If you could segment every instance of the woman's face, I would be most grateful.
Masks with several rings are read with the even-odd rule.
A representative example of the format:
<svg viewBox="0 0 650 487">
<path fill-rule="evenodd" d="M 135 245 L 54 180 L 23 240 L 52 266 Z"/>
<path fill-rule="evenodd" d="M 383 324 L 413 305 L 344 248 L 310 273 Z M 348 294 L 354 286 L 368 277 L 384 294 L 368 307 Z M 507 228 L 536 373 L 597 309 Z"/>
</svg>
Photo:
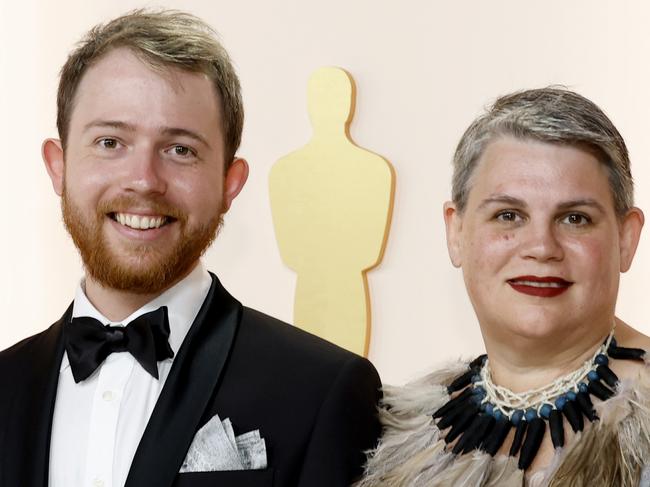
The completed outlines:
<svg viewBox="0 0 650 487">
<path fill-rule="evenodd" d="M 616 215 L 606 167 L 589 152 L 576 147 L 502 137 L 487 146 L 472 175 L 468 200 L 464 212 L 460 214 L 451 202 L 445 205 L 448 244 L 452 263 L 462 268 L 467 289 L 484 333 L 507 339 L 515 335 L 531 338 L 551 337 L 560 338 L 569 334 L 591 332 L 601 333 L 612 326 L 620 273 L 629 269 L 643 222 L 641 210 L 634 209 L 621 220 Z"/>
</svg>

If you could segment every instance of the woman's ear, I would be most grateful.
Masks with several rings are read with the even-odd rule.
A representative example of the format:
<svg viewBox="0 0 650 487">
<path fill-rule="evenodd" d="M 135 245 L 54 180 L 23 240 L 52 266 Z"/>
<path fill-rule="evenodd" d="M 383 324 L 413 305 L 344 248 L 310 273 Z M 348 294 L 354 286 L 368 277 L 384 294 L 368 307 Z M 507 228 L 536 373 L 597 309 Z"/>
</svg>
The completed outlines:
<svg viewBox="0 0 650 487">
<path fill-rule="evenodd" d="M 619 238 L 620 260 L 620 272 L 626 272 L 631 266 L 640 238 L 641 233 L 644 223 L 644 215 L 641 209 L 633 207 L 626 214 L 623 218 L 619 226 Z"/>
<path fill-rule="evenodd" d="M 443 205 L 443 214 L 445 223 L 447 244 L 448 251 L 452 264 L 456 267 L 462 267 L 461 250 L 462 216 L 453 202 L 449 201 Z"/>
</svg>

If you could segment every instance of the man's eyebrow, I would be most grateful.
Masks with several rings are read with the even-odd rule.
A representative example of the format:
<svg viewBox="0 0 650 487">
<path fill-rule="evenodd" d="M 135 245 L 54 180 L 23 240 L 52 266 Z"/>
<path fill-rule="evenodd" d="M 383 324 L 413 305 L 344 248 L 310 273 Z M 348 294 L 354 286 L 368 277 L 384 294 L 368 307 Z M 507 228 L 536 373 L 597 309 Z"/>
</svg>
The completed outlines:
<svg viewBox="0 0 650 487">
<path fill-rule="evenodd" d="M 84 132 L 92 128 L 111 128 L 124 130 L 130 132 L 134 132 L 136 129 L 134 125 L 129 124 L 125 122 L 114 120 L 108 120 L 98 119 L 90 122 L 84 126 Z"/>
<path fill-rule="evenodd" d="M 491 204 L 506 204 L 515 207 L 525 208 L 528 205 L 524 201 L 518 198 L 504 194 L 495 194 L 490 196 L 482 201 L 478 208 L 481 209 Z"/>
<path fill-rule="evenodd" d="M 92 128 L 110 128 L 132 132 L 136 132 L 136 126 L 122 121 L 114 120 L 107 120 L 100 119 L 87 123 L 84 128 L 84 132 Z M 206 138 L 197 132 L 191 130 L 178 127 L 162 127 L 158 130 L 160 134 L 168 136 L 183 136 L 188 137 L 197 141 L 208 147 L 211 147 Z"/>
<path fill-rule="evenodd" d="M 162 135 L 173 136 L 184 136 L 195 140 L 201 143 L 207 147 L 210 147 L 210 145 L 205 137 L 198 133 L 194 131 L 182 128 L 172 127 L 163 127 L 160 131 Z"/>
</svg>

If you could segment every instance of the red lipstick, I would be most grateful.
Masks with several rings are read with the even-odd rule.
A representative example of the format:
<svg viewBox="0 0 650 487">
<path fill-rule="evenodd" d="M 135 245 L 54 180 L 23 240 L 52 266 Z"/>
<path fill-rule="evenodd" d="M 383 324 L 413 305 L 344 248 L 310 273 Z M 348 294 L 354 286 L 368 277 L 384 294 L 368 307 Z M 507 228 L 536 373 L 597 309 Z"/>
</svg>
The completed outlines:
<svg viewBox="0 0 650 487">
<path fill-rule="evenodd" d="M 558 277 L 550 276 L 541 277 L 535 276 L 520 276 L 507 281 L 510 286 L 515 290 L 521 293 L 533 296 L 549 298 L 558 296 L 568 290 L 573 283 Z"/>
</svg>

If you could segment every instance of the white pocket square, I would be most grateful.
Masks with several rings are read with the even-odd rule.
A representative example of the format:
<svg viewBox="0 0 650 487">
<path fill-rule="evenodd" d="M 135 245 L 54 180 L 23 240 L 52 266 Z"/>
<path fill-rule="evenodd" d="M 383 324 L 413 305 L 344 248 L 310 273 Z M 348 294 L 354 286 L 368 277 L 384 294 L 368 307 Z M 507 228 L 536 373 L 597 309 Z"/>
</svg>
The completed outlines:
<svg viewBox="0 0 650 487">
<path fill-rule="evenodd" d="M 186 457 L 179 472 L 201 472 L 235 470 L 262 469 L 267 467 L 267 462 L 265 442 L 258 429 L 235 437 L 231 422 L 228 418 L 222 421 L 216 414 L 197 432 L 191 444 Z"/>
</svg>

